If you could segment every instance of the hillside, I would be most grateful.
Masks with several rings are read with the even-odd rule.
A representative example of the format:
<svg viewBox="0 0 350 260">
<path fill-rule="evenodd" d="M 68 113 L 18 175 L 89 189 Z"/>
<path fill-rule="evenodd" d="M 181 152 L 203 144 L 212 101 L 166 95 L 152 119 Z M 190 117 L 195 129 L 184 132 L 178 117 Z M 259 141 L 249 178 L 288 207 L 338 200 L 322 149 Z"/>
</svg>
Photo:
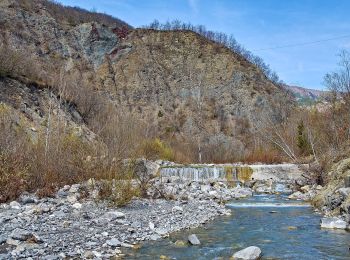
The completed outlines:
<svg viewBox="0 0 350 260">
<path fill-rule="evenodd" d="M 306 88 L 298 86 L 293 86 L 284 84 L 283 86 L 289 91 L 293 94 L 296 99 L 297 102 L 302 105 L 311 105 L 316 103 L 319 101 L 326 101 L 327 99 L 328 92 L 326 91 L 311 89 Z"/>
<path fill-rule="evenodd" d="M 279 123 L 288 113 L 289 108 L 294 105 L 292 99 L 284 89 L 268 80 L 261 70 L 238 54 L 193 32 L 184 30 L 170 31 L 159 31 L 148 29 L 135 29 L 120 20 L 106 16 L 93 14 L 74 8 L 67 8 L 44 1 L 5 0 L 0 3 L 0 39 L 15 55 L 26 57 L 18 60 L 19 64 L 14 64 L 18 71 L 10 70 L 1 81 L 3 86 L 7 88 L 11 87 L 14 91 L 2 91 L 1 100 L 10 106 L 14 106 L 7 96 L 19 91 L 18 86 L 26 85 L 25 92 L 31 89 L 51 89 L 50 96 L 74 109 L 74 118 L 79 118 L 77 123 L 101 136 L 101 126 L 110 115 L 122 112 L 141 119 L 147 126 L 147 135 L 151 137 L 159 136 L 176 147 L 179 143 L 184 147 L 182 153 L 195 154 L 201 145 L 204 160 L 213 160 L 211 149 L 220 149 L 222 160 L 243 156 L 253 146 L 252 131 L 257 126 L 257 121 L 267 119 Z M 47 103 L 41 112 L 41 120 L 47 119 Z M 8 85 L 7 76 L 20 83 Z M 66 113 L 72 114 L 73 109 L 65 109 Z M 2 51 L 8 55 L 11 51 Z M 37 94 L 35 90 L 33 94 L 35 99 Z M 40 119 L 36 125 L 41 126 Z"/>
</svg>

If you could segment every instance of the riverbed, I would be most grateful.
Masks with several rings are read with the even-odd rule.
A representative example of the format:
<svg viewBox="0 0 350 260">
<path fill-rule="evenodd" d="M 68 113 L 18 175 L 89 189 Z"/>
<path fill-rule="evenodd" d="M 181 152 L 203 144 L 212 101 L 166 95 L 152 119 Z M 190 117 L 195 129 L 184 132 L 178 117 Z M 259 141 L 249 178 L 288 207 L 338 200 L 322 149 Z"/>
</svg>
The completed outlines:
<svg viewBox="0 0 350 260">
<path fill-rule="evenodd" d="M 171 259 L 229 259 L 236 251 L 252 245 L 260 247 L 263 253 L 263 259 L 350 259 L 349 247 L 350 243 L 350 233 L 343 230 L 329 230 L 321 229 L 319 224 L 321 216 L 315 213 L 310 205 L 299 201 L 289 201 L 285 195 L 256 195 L 249 198 L 230 202 L 226 206 L 232 210 L 232 215 L 220 217 L 202 227 L 172 234 L 169 238 L 145 243 L 140 249 L 126 252 L 126 258 L 135 259 L 158 259 L 162 256 Z M 196 234 L 201 242 L 201 246 L 193 246 L 177 247 L 174 241 L 181 240 L 186 241 L 189 234 Z"/>
</svg>

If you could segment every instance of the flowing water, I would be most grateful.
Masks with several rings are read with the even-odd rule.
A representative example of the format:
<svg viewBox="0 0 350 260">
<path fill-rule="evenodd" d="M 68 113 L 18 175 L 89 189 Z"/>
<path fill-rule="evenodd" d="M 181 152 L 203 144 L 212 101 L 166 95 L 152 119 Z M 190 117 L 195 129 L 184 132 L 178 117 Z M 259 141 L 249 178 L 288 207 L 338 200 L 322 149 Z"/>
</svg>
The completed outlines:
<svg viewBox="0 0 350 260">
<path fill-rule="evenodd" d="M 162 255 L 172 259 L 229 259 L 236 251 L 252 245 L 260 247 L 263 253 L 263 259 L 350 259 L 349 247 L 350 243 L 350 233 L 342 230 L 330 230 L 320 229 L 319 223 L 321 216 L 314 213 L 310 206 L 301 202 L 287 200 L 285 196 L 265 195 L 255 195 L 255 197 L 234 201 L 226 205 L 232 209 L 232 215 L 218 218 L 203 227 L 175 233 L 168 238 L 159 241 L 147 242 L 138 250 L 133 250 L 127 253 L 127 258 L 134 259 L 159 259 Z M 201 242 L 200 246 L 175 247 L 175 240 L 186 240 L 188 235 L 194 233 Z"/>
</svg>

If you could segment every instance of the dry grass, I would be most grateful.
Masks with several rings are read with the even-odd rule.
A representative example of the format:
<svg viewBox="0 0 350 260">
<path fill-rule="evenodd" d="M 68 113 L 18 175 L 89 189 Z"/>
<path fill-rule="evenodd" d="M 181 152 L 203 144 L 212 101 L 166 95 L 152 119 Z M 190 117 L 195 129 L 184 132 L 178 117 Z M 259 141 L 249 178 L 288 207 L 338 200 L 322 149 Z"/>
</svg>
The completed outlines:
<svg viewBox="0 0 350 260">
<path fill-rule="evenodd" d="M 242 160 L 243 162 L 248 164 L 253 163 L 261 162 L 262 163 L 273 164 L 285 162 L 287 160 L 283 155 L 282 157 L 282 153 L 274 148 L 267 149 L 269 148 L 268 147 L 264 148 L 256 149 L 248 153 Z"/>
</svg>

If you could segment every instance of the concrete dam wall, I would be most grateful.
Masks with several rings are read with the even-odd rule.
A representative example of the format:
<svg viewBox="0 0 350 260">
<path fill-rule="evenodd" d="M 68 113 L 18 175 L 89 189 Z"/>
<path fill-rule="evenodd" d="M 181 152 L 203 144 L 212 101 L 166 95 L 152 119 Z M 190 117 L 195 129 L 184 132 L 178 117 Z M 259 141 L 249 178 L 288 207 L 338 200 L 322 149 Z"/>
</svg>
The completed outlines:
<svg viewBox="0 0 350 260">
<path fill-rule="evenodd" d="M 261 165 L 251 165 L 229 164 L 193 164 L 189 165 L 179 165 L 161 166 L 159 170 L 161 177 L 176 177 L 183 179 L 197 181 L 213 180 L 232 181 L 237 181 L 244 182 L 252 180 L 263 180 L 284 181 L 288 181 L 302 179 L 302 170 L 298 165 L 292 164 Z"/>
</svg>

